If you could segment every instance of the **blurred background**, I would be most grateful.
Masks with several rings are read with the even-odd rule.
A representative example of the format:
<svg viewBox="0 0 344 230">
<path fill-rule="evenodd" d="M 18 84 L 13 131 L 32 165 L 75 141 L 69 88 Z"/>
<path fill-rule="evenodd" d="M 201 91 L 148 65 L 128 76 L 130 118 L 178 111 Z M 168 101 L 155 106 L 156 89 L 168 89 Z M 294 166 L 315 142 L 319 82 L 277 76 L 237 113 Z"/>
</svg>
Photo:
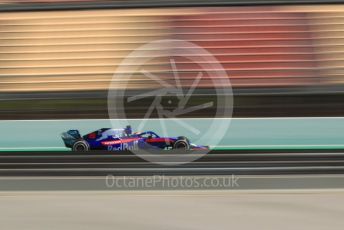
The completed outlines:
<svg viewBox="0 0 344 230">
<path fill-rule="evenodd" d="M 344 4 L 322 4 L 329 1 L 320 1 L 316 4 L 305 1 L 269 1 L 270 5 L 265 5 L 266 1 L 258 1 L 254 4 L 250 1 L 169 1 L 146 1 L 142 0 L 116 1 L 56 1 L 0 1 L 0 119 L 107 118 L 107 95 L 111 79 L 118 66 L 129 53 L 148 42 L 160 39 L 181 39 L 192 42 L 206 49 L 216 57 L 226 71 L 234 91 L 234 117 L 315 116 L 344 116 Z M 114 89 L 125 90 L 133 95 L 148 89 L 155 89 L 160 87 L 145 76 L 138 73 L 128 83 L 125 88 L 120 80 Z M 201 68 L 186 60 L 176 59 L 176 64 L 183 88 L 189 88 Z M 216 97 L 209 76 L 205 75 L 188 103 L 196 105 Z M 168 58 L 153 59 L 147 68 L 151 72 L 167 81 L 174 78 Z M 147 100 L 127 105 L 127 116 L 134 118 L 142 117 L 150 104 Z M 203 109 L 184 116 L 201 117 L 212 116 L 214 108 Z M 162 49 L 149 52 L 162 52 L 173 55 L 175 51 L 163 46 Z"/>
</svg>

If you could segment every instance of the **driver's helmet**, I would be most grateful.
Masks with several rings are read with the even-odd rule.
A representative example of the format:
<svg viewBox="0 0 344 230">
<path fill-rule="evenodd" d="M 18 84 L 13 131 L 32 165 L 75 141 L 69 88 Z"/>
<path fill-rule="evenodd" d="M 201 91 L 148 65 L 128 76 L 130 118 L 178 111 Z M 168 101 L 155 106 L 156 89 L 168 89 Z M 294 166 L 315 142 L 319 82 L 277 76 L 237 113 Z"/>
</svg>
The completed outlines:
<svg viewBox="0 0 344 230">
<path fill-rule="evenodd" d="M 130 125 L 126 126 L 126 128 L 124 130 L 125 134 L 128 136 L 130 136 L 132 133 L 132 129 Z"/>
</svg>

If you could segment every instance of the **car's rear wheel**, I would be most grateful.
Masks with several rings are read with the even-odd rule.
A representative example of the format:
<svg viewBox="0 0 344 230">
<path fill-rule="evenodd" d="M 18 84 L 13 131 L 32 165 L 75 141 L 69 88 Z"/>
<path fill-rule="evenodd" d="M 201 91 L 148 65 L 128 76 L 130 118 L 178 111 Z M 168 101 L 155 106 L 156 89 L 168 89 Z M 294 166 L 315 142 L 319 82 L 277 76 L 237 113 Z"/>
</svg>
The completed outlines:
<svg viewBox="0 0 344 230">
<path fill-rule="evenodd" d="M 82 140 L 83 141 L 78 141 L 73 144 L 72 150 L 76 152 L 82 152 L 89 151 L 89 146 L 87 142 Z"/>
</svg>

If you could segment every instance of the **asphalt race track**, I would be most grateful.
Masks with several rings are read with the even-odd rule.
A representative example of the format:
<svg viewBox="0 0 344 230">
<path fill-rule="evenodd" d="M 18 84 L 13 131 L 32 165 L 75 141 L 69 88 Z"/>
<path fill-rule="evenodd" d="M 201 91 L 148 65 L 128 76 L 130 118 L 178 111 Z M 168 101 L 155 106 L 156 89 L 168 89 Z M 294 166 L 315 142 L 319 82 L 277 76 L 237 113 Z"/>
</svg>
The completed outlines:
<svg viewBox="0 0 344 230">
<path fill-rule="evenodd" d="M 151 156 L 156 157 L 161 164 L 148 162 L 133 154 L 125 152 L 121 153 L 114 153 L 93 151 L 85 153 L 76 153 L 63 151 L 65 152 L 0 152 L 0 177 L 17 176 L 23 177 L 32 176 L 105 176 L 110 174 L 117 176 L 141 176 L 164 175 L 168 176 L 181 175 L 278 175 L 305 174 L 340 174 L 344 173 L 344 151 L 331 151 L 311 152 L 305 151 L 283 152 L 259 151 L 261 152 L 241 151 L 213 151 L 193 162 L 179 165 L 166 165 L 166 163 L 171 163 L 171 159 L 183 160 L 183 155 L 171 153 L 164 151 L 160 154 Z M 166 158 L 169 161 L 164 163 L 161 154 L 165 154 Z M 184 157 L 189 157 L 193 153 L 186 153 Z"/>
<path fill-rule="evenodd" d="M 0 212 L 3 229 L 24 229 L 28 230 L 67 229 L 79 230 L 104 229 L 108 230 L 119 229 L 133 230 L 138 229 L 183 229 L 196 229 L 200 230 L 217 229 L 258 229 L 275 230 L 305 229 L 320 230 L 328 229 L 335 230 L 341 230 L 343 226 L 342 214 L 344 210 L 344 191 L 287 191 L 280 192 L 272 191 L 268 193 L 250 192 L 213 191 L 163 192 L 125 192 L 80 192 L 16 193 L 12 192 L 0 193 L 1 208 Z"/>
</svg>

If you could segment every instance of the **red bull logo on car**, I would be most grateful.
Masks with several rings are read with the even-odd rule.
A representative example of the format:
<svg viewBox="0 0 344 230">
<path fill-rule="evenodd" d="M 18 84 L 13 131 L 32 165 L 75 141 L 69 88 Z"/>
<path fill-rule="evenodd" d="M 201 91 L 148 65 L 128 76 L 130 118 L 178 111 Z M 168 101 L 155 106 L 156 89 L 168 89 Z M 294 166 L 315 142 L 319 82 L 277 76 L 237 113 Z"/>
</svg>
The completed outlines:
<svg viewBox="0 0 344 230">
<path fill-rule="evenodd" d="M 110 144 L 108 145 L 107 150 L 110 151 L 119 151 L 123 150 L 121 151 L 128 150 L 136 150 L 140 149 L 138 147 L 138 140 L 135 140 L 130 142 L 124 143 L 117 143 L 116 145 Z"/>
</svg>

